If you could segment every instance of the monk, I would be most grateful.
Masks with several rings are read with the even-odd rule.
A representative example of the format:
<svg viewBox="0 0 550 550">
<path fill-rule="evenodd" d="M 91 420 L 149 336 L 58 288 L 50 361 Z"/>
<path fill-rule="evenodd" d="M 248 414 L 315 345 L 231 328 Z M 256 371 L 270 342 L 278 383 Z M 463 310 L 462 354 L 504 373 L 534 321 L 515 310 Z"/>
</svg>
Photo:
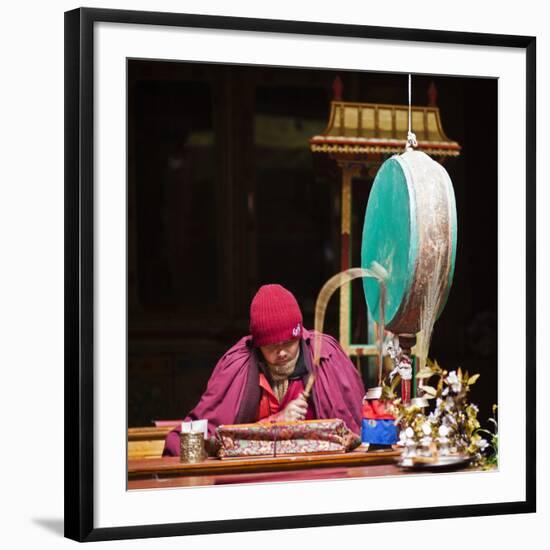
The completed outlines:
<svg viewBox="0 0 550 550">
<path fill-rule="evenodd" d="M 329 335 L 322 334 L 320 362 L 315 371 L 316 378 L 308 400 L 303 393 L 313 366 L 314 333 L 303 327 L 301 310 L 293 294 L 278 284 L 269 284 L 261 287 L 253 298 L 250 308 L 250 335 L 244 337 L 226 352 L 216 365 L 204 393 L 196 406 L 184 420 L 208 419 L 208 437 L 213 438 L 216 428 L 222 424 L 338 418 L 343 420 L 354 434 L 361 434 L 362 402 L 365 391 L 359 374 L 337 341 Z M 163 456 L 180 456 L 179 426 L 167 434 Z"/>
</svg>

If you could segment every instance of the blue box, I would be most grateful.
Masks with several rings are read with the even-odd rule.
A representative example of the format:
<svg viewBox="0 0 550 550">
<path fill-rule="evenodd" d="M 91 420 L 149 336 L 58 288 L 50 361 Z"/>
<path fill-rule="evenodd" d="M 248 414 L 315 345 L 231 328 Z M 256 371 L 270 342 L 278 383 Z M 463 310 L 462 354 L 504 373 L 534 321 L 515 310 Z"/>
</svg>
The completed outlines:
<svg viewBox="0 0 550 550">
<path fill-rule="evenodd" d="M 362 443 L 385 445 L 391 445 L 397 443 L 398 439 L 398 431 L 394 420 L 369 419 L 363 418 L 362 421 L 362 430 L 361 437 Z"/>
</svg>

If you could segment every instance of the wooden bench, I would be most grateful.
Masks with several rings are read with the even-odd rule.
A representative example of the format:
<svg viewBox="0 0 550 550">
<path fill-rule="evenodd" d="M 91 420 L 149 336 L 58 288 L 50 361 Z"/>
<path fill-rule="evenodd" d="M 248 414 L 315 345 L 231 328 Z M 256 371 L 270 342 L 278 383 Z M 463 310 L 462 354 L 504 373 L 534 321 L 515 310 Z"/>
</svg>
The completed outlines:
<svg viewBox="0 0 550 550">
<path fill-rule="evenodd" d="M 156 458 L 161 458 L 164 445 L 165 437 L 174 426 L 158 426 L 153 427 L 137 427 L 128 429 L 128 460 Z"/>
</svg>

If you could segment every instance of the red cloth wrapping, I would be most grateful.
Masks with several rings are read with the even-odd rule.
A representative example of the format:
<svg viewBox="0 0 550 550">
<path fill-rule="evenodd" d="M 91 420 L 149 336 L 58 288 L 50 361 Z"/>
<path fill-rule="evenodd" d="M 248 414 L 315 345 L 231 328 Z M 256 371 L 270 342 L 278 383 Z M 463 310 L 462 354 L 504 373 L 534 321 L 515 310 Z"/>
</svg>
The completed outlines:
<svg viewBox="0 0 550 550">
<path fill-rule="evenodd" d="M 378 399 L 372 399 L 363 401 L 363 418 L 375 420 L 394 420 L 395 418 L 387 409 L 386 402 Z"/>
<path fill-rule="evenodd" d="M 339 419 L 319 420 L 249 424 L 218 426 L 217 434 L 221 447 L 218 453 L 220 457 L 273 456 L 294 454 L 336 452 L 344 452 L 359 443 L 359 438 L 348 429 L 343 421 Z"/>
</svg>

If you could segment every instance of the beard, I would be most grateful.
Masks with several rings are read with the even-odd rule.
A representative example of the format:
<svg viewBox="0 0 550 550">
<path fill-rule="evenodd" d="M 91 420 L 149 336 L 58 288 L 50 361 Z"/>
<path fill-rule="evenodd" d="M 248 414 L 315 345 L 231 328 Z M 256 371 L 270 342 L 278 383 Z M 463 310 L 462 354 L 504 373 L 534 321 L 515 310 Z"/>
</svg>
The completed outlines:
<svg viewBox="0 0 550 550">
<path fill-rule="evenodd" d="M 273 381 L 277 382 L 288 379 L 290 375 L 294 370 L 300 354 L 299 350 L 295 357 L 286 363 L 281 365 L 268 364 L 269 371 Z"/>
</svg>

